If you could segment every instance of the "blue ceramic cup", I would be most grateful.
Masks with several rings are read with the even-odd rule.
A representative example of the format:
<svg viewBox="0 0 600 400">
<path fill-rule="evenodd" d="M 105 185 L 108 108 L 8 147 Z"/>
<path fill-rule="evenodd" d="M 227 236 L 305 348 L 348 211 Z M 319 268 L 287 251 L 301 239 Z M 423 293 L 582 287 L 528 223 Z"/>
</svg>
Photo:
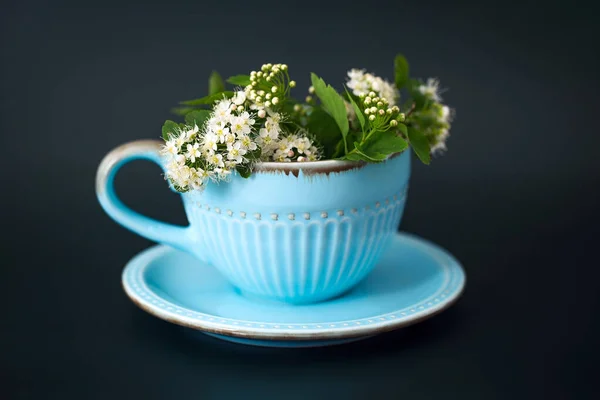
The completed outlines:
<svg viewBox="0 0 600 400">
<path fill-rule="evenodd" d="M 101 206 L 118 223 L 144 237 L 180 249 L 217 268 L 231 283 L 245 294 L 292 303 L 310 303 L 332 298 L 349 290 L 369 274 L 378 261 L 393 234 L 397 229 L 403 212 L 410 172 L 410 152 L 404 151 L 379 164 L 332 160 L 296 163 L 281 163 L 269 162 L 258 164 L 249 180 L 234 174 L 230 182 L 210 183 L 203 192 L 189 192 L 181 195 L 190 226 L 176 226 L 143 216 L 125 206 L 116 196 L 113 186 L 114 176 L 123 164 L 136 159 L 149 159 L 165 167 L 159 152 L 160 141 L 144 140 L 125 144 L 111 151 L 100 164 L 97 175 L 96 190 Z"/>
</svg>

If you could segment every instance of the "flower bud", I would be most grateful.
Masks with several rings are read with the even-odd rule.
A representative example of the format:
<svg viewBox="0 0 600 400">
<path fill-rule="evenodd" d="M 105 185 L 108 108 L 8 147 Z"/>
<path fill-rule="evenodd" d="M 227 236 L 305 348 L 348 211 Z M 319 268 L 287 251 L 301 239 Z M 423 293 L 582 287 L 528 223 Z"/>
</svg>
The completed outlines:
<svg viewBox="0 0 600 400">
<path fill-rule="evenodd" d="M 277 86 L 272 86 L 271 91 L 272 93 L 276 93 L 278 89 Z"/>
<path fill-rule="evenodd" d="M 372 114 L 372 115 L 369 116 L 369 120 L 372 121 L 374 121 L 376 117 L 376 116 Z"/>
<path fill-rule="evenodd" d="M 290 88 L 294 88 L 296 86 L 296 82 L 292 80 L 292 81 L 289 82 L 289 84 Z"/>
<path fill-rule="evenodd" d="M 385 115 L 385 111 L 382 109 L 381 108 L 378 112 L 380 116 L 381 114 L 381 116 Z"/>
<path fill-rule="evenodd" d="M 378 101 L 380 102 L 377 102 L 377 107 L 382 107 L 383 106 L 383 102 L 382 101 Z"/>
<path fill-rule="evenodd" d="M 305 100 L 308 104 L 309 103 L 312 101 L 312 96 L 306 96 Z"/>
<path fill-rule="evenodd" d="M 270 107 L 271 106 L 271 102 L 270 101 L 266 101 L 265 103 L 265 107 Z"/>
<path fill-rule="evenodd" d="M 404 122 L 406 118 L 405 114 L 404 113 L 400 113 L 398 117 L 399 122 Z"/>
<path fill-rule="evenodd" d="M 364 104 L 367 105 L 369 105 L 371 103 L 371 99 L 370 97 L 366 97 L 364 100 Z"/>
<path fill-rule="evenodd" d="M 295 110 L 293 111 L 300 112 L 302 108 L 299 104 L 295 104 L 293 109 Z"/>
<path fill-rule="evenodd" d="M 266 114 L 265 110 L 263 109 L 262 109 L 258 111 L 258 117 L 261 118 L 265 118 Z"/>
<path fill-rule="evenodd" d="M 308 90 L 310 94 L 314 94 L 315 93 L 315 89 L 314 86 L 310 86 Z"/>
<path fill-rule="evenodd" d="M 287 157 L 292 157 L 294 156 L 294 152 L 293 150 L 289 150 L 287 154 L 289 156 Z"/>
<path fill-rule="evenodd" d="M 281 70 L 285 71 L 286 69 L 287 71 L 288 66 L 285 64 L 281 64 L 280 66 Z"/>
<path fill-rule="evenodd" d="M 375 93 L 372 91 L 368 93 L 369 97 L 375 97 L 376 95 L 376 93 Z"/>
<path fill-rule="evenodd" d="M 271 93 L 267 93 L 265 96 L 265 99 L 269 100 L 270 98 L 271 100 Z"/>
<path fill-rule="evenodd" d="M 261 96 L 257 96 L 255 101 L 257 102 L 255 103 L 260 103 L 262 102 L 262 98 Z"/>
<path fill-rule="evenodd" d="M 274 105 L 278 104 L 279 100 L 278 97 L 274 97 L 272 100 L 272 104 Z"/>
<path fill-rule="evenodd" d="M 392 127 L 396 127 L 398 125 L 398 121 L 397 121 L 393 119 L 393 120 L 390 121 L 390 126 Z"/>
</svg>

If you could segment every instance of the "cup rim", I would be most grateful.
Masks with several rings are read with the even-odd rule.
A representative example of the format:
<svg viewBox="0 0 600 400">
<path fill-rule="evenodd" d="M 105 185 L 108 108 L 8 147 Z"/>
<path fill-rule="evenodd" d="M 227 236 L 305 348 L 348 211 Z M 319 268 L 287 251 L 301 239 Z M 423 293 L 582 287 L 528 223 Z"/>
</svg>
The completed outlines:
<svg viewBox="0 0 600 400">
<path fill-rule="evenodd" d="M 299 162 L 275 162 L 271 161 L 263 162 L 257 162 L 253 167 L 253 172 L 283 172 L 287 174 L 291 173 L 296 175 L 301 171 L 305 174 L 330 173 L 337 172 L 341 172 L 353 169 L 357 169 L 362 167 L 367 164 L 363 161 L 334 160 L 328 159 L 330 160 L 309 161 Z"/>
<path fill-rule="evenodd" d="M 328 159 L 327 160 L 296 162 L 275 162 L 271 161 L 261 162 L 257 162 L 253 167 L 253 172 L 284 172 L 286 175 L 291 173 L 297 177 L 301 170 L 305 175 L 310 175 L 322 173 L 326 174 L 345 171 L 362 168 L 368 164 L 364 161 L 357 161 Z M 387 157 L 384 162 L 403 154 L 406 150 L 392 154 Z"/>
</svg>

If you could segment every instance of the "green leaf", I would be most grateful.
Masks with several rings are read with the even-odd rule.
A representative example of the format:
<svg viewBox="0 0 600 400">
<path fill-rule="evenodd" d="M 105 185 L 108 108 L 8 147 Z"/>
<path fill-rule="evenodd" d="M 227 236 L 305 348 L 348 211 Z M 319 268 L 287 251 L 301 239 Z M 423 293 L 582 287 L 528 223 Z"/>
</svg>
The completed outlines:
<svg viewBox="0 0 600 400">
<path fill-rule="evenodd" d="M 220 75 L 217 71 L 213 71 L 210 76 L 209 79 L 209 95 L 212 95 L 225 91 L 225 86 L 223 81 Z"/>
<path fill-rule="evenodd" d="M 358 120 L 364 132 L 365 121 L 365 117 L 356 103 L 352 95 L 348 92 L 347 88 L 345 88 L 346 93 L 349 100 L 356 114 Z"/>
<path fill-rule="evenodd" d="M 430 145 L 426 137 L 419 131 L 411 127 L 408 127 L 408 137 L 412 148 L 415 153 L 418 157 L 423 163 L 428 165 L 431 159 L 430 154 Z"/>
<path fill-rule="evenodd" d="M 344 140 L 340 140 L 336 145 L 335 151 L 331 158 L 336 159 L 352 159 L 345 157 L 345 145 Z M 347 136 L 348 155 L 354 150 L 357 138 L 357 134 L 353 132 L 349 132 Z"/>
<path fill-rule="evenodd" d="M 231 98 L 235 94 L 231 91 L 224 91 L 217 93 L 198 99 L 190 100 L 180 102 L 180 104 L 191 106 L 207 105 L 211 105 L 215 102 L 224 98 Z"/>
<path fill-rule="evenodd" d="M 409 78 L 409 65 L 406 59 L 402 54 L 397 54 L 394 61 L 395 77 L 395 83 L 397 88 L 400 89 L 408 82 Z"/>
<path fill-rule="evenodd" d="M 246 158 L 251 161 L 256 161 L 260 159 L 262 152 L 261 148 L 259 147 L 257 147 L 257 149 L 250 151 L 248 151 L 245 155 Z"/>
<path fill-rule="evenodd" d="M 170 120 L 166 120 L 162 127 L 162 136 L 165 141 L 169 139 L 171 136 L 175 136 L 175 134 L 179 129 L 179 125 L 175 122 Z"/>
<path fill-rule="evenodd" d="M 403 138 L 389 129 L 388 131 L 378 131 L 372 134 L 361 146 L 361 151 L 370 156 L 376 158 L 380 158 L 376 155 L 381 155 L 386 156 L 403 151 L 408 147 L 408 143 Z"/>
<path fill-rule="evenodd" d="M 314 108 L 308 117 L 306 128 L 324 148 L 324 158 L 331 158 L 335 152 L 337 143 L 343 138 L 336 122 L 329 114 L 320 108 Z"/>
<path fill-rule="evenodd" d="M 188 113 L 193 111 L 197 110 L 197 108 L 191 107 L 175 107 L 170 110 L 172 113 L 177 115 L 184 116 Z"/>
<path fill-rule="evenodd" d="M 250 167 L 250 166 L 243 164 L 239 164 L 236 168 L 236 170 L 239 174 L 242 177 L 247 179 L 248 178 L 251 176 L 252 171 Z"/>
<path fill-rule="evenodd" d="M 226 81 L 231 84 L 244 87 L 247 86 L 251 83 L 249 75 L 236 75 L 228 78 Z"/>
<path fill-rule="evenodd" d="M 408 134 L 407 130 L 407 126 L 406 125 L 402 123 L 398 123 L 397 129 L 401 131 L 404 134 L 405 138 Z"/>
<path fill-rule="evenodd" d="M 190 125 L 194 125 L 194 124 L 200 128 L 204 125 L 205 121 L 210 117 L 210 111 L 206 110 L 197 110 L 190 112 L 185 115 L 185 119 L 186 123 Z"/>
<path fill-rule="evenodd" d="M 333 118 L 337 124 L 344 140 L 346 149 L 347 147 L 347 143 L 346 139 L 349 129 L 349 124 L 343 98 L 339 95 L 335 89 L 328 85 L 320 78 L 315 74 L 311 72 L 311 81 L 317 95 L 321 101 L 323 107 Z"/>
</svg>

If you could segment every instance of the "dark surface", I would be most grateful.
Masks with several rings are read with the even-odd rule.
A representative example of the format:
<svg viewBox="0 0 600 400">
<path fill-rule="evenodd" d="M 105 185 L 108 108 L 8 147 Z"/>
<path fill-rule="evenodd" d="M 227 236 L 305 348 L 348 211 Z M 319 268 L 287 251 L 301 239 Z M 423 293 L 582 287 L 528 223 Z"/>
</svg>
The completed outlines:
<svg viewBox="0 0 600 400">
<path fill-rule="evenodd" d="M 0 7 L 1 91 L 0 131 L 3 137 L 1 302 L 0 343 L 0 399 L 179 398 L 383 398 L 592 398 L 598 351 L 600 172 L 598 120 L 598 14 L 580 2 L 528 4 L 522 2 L 458 5 L 448 2 L 340 3 L 282 2 L 270 4 L 236 1 L 184 4 L 14 1 Z M 439 243 L 461 260 L 468 274 L 467 292 L 453 308 L 424 323 L 363 342 L 338 347 L 295 351 L 243 347 L 210 339 L 192 340 L 176 327 L 143 313 L 128 300 L 120 286 L 120 272 L 128 259 L 151 243 L 119 227 L 101 211 L 94 194 L 94 171 L 105 152 L 128 140 L 159 137 L 161 125 L 176 101 L 203 95 L 207 77 L 213 67 L 226 76 L 248 71 L 265 62 L 287 62 L 302 94 L 312 70 L 338 85 L 349 67 L 364 67 L 391 78 L 391 61 L 397 51 L 405 52 L 417 77 L 438 76 L 449 90 L 443 97 L 458 111 L 447 153 L 428 168 L 415 163 L 409 200 L 401 228 Z M 123 169 L 116 184 L 125 201 L 146 214 L 174 222 L 186 222 L 177 197 L 167 190 L 156 166 L 138 162 Z"/>
</svg>

